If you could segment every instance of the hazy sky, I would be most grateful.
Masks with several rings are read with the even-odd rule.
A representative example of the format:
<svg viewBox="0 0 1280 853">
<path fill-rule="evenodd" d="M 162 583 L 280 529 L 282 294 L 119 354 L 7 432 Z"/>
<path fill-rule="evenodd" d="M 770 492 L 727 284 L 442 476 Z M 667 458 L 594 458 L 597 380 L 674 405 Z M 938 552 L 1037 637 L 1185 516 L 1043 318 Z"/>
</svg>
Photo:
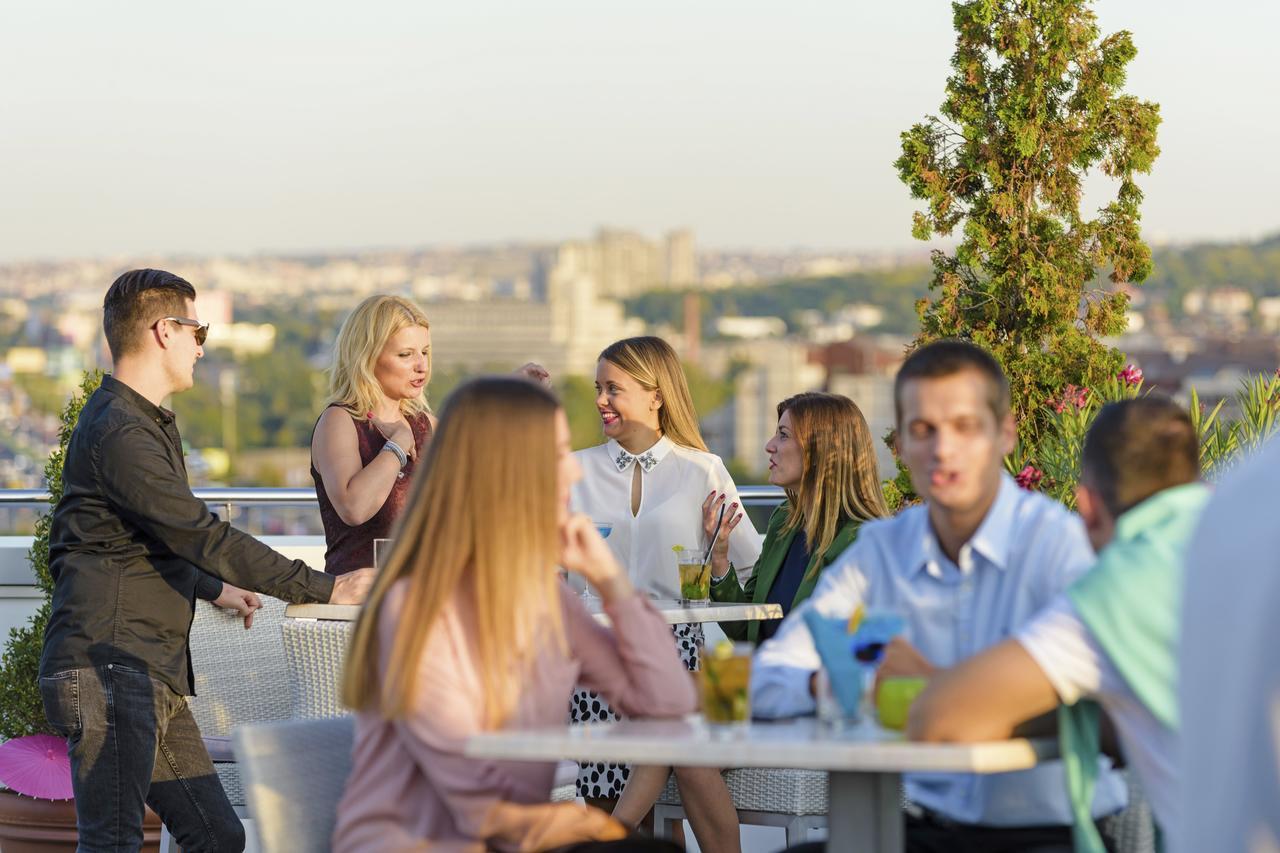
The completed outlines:
<svg viewBox="0 0 1280 853">
<path fill-rule="evenodd" d="M 570 238 L 607 223 L 657 233 L 671 226 L 693 226 L 703 246 L 777 248 L 800 246 L 867 249 L 908 247 L 912 202 L 892 169 L 900 132 L 940 105 L 953 43 L 950 4 L 941 0 L 627 0 L 487 0 L 280 4 L 134 1 L 115 3 L 47 1 L 0 6 L 0 260 L 190 251 L 239 253 Z M 1102 0 L 1095 5 L 1104 31 L 1131 29 L 1139 49 L 1126 90 L 1162 104 L 1161 158 L 1144 182 L 1146 233 L 1157 240 L 1250 238 L 1280 230 L 1280 119 L 1276 115 L 1280 4 L 1250 0 Z"/>
</svg>

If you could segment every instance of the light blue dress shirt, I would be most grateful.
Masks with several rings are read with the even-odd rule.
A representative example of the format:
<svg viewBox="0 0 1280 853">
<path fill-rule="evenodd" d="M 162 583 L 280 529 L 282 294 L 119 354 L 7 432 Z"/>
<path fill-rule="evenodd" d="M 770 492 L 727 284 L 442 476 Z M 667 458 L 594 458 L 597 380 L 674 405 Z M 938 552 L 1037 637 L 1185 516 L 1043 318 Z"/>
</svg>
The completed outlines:
<svg viewBox="0 0 1280 853">
<path fill-rule="evenodd" d="M 949 667 L 1009 637 L 1089 568 L 1095 559 L 1080 519 L 1057 502 L 1020 488 L 1004 474 L 997 498 L 973 537 L 962 547 L 955 564 L 945 556 L 932 529 L 925 505 L 910 507 L 895 517 L 864 524 L 853 546 L 825 571 L 811 598 L 789 615 L 773 638 L 762 645 L 753 662 L 751 689 L 753 714 L 769 718 L 813 714 L 816 708 L 808 683 L 821 664 L 802 615 L 810 606 L 825 615 L 847 617 L 857 604 L 898 611 L 907 621 L 906 637 L 934 666 Z M 1063 825 L 1072 823 L 1060 762 L 1048 762 L 1031 770 L 1002 774 L 908 774 L 905 778 L 908 798 L 957 822 L 1001 826 Z M 1125 783 L 1103 758 L 1094 803 L 1095 817 L 1112 813 L 1126 806 Z"/>
</svg>

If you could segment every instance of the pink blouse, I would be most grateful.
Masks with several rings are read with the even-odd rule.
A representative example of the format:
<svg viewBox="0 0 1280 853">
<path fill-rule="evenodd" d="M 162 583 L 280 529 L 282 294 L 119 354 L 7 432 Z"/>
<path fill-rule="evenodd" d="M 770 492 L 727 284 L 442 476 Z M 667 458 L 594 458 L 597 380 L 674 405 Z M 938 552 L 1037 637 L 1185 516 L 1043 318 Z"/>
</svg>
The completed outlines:
<svg viewBox="0 0 1280 853">
<path fill-rule="evenodd" d="M 590 813 L 579 803 L 549 803 L 555 764 L 465 758 L 462 747 L 469 736 L 483 731 L 483 699 L 477 659 L 470 641 L 477 631 L 471 606 L 460 595 L 443 612 L 423 648 L 412 712 L 391 722 L 372 712 L 357 713 L 352 772 L 338 809 L 333 851 L 400 851 L 427 847 L 433 850 L 538 849 L 592 838 L 601 825 L 600 813 Z M 534 659 L 523 677 L 523 690 L 506 728 L 566 725 L 570 698 L 576 684 L 602 693 L 616 710 L 628 716 L 676 717 L 696 709 L 694 682 L 678 658 L 670 628 L 646 597 L 639 593 L 605 606 L 614 628 L 605 628 L 588 613 L 572 590 L 560 590 L 569 656 L 552 645 Z M 402 589 L 391 590 L 379 628 L 384 672 L 402 606 Z"/>
</svg>

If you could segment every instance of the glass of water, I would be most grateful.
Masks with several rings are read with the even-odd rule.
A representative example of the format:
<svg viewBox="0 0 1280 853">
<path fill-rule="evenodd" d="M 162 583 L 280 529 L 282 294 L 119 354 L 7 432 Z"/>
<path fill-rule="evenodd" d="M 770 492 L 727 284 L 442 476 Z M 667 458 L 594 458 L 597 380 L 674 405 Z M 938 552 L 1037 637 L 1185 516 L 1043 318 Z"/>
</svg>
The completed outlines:
<svg viewBox="0 0 1280 853">
<path fill-rule="evenodd" d="M 379 572 L 384 568 L 389 558 L 393 548 L 394 540 L 389 538 L 375 538 L 373 543 L 374 565 Z"/>
</svg>

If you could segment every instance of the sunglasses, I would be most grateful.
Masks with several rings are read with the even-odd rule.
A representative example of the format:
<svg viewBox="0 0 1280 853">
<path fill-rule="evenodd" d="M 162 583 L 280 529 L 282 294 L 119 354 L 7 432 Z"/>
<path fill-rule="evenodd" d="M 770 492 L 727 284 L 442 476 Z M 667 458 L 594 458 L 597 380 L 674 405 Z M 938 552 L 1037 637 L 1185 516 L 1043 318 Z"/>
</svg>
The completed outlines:
<svg viewBox="0 0 1280 853">
<path fill-rule="evenodd" d="M 194 327 L 194 335 L 197 345 L 203 346 L 207 338 L 209 327 L 209 323 L 203 323 L 193 319 L 187 318 L 169 316 L 161 318 L 158 322 L 171 321 L 183 326 Z"/>
</svg>

